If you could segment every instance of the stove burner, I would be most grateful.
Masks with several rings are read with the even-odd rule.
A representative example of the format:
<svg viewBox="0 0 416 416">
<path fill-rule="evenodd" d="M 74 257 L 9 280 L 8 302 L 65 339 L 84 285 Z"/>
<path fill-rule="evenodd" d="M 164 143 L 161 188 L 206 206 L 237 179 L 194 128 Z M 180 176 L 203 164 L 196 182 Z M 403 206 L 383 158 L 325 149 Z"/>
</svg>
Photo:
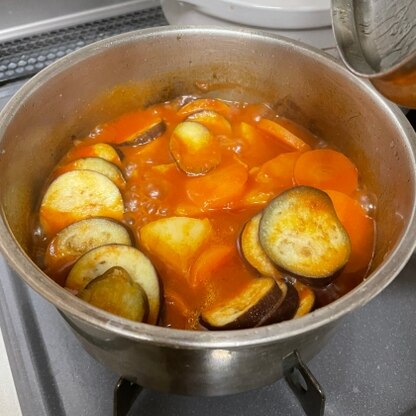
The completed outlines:
<svg viewBox="0 0 416 416">
<path fill-rule="evenodd" d="M 325 407 L 325 395 L 321 387 L 309 369 L 303 362 L 298 351 L 295 350 L 284 358 L 283 365 L 285 379 L 291 389 L 297 398 L 307 416 L 323 416 Z M 133 405 L 140 394 L 143 390 L 143 387 L 122 377 L 118 381 L 114 389 L 113 416 L 127 416 Z"/>
<path fill-rule="evenodd" d="M 303 362 L 297 350 L 295 350 L 284 358 L 283 363 L 283 367 L 285 379 L 291 389 L 299 401 L 307 416 L 323 416 L 325 407 L 325 395 L 321 387 L 309 369 Z"/>
<path fill-rule="evenodd" d="M 117 383 L 114 389 L 113 416 L 127 416 L 133 404 L 143 389 L 144 388 L 134 383 L 123 378 L 120 378 Z"/>
</svg>

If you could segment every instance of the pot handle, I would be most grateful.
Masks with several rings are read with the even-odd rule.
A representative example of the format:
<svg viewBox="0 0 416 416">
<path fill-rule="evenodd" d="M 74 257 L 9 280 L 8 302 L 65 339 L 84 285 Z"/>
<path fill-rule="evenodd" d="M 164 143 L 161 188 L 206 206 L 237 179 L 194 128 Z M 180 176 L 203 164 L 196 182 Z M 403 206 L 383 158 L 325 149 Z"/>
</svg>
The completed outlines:
<svg viewBox="0 0 416 416">
<path fill-rule="evenodd" d="M 285 379 L 292 391 L 296 396 L 307 416 L 323 416 L 325 408 L 325 395 L 322 388 L 307 366 L 303 362 L 298 351 L 295 350 L 283 358 L 283 370 Z"/>
</svg>

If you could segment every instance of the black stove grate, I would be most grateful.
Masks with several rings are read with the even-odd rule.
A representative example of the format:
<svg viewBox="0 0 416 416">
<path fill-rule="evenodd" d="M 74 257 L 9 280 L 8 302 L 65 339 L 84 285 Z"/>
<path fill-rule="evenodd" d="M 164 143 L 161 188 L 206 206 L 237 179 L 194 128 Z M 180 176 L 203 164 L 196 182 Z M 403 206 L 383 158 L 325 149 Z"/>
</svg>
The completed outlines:
<svg viewBox="0 0 416 416">
<path fill-rule="evenodd" d="M 96 41 L 133 30 L 166 25 L 168 24 L 160 7 L 153 7 L 117 16 L 94 21 L 14 40 L 0 43 L 0 85 L 22 78 L 32 76 L 56 60 L 80 48 Z"/>
</svg>

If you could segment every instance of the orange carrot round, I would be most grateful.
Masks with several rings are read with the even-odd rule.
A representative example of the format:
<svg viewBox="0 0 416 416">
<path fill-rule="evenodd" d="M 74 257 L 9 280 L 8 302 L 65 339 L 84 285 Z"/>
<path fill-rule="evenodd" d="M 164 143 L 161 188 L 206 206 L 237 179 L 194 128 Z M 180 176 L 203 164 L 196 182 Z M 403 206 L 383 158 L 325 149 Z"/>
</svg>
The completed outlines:
<svg viewBox="0 0 416 416">
<path fill-rule="evenodd" d="M 329 189 L 345 193 L 351 195 L 358 185 L 358 172 L 356 167 L 353 162 L 340 152 L 330 149 L 317 149 L 303 153 L 297 160 L 294 169 L 294 177 L 296 184 L 310 186 L 318 188 L 322 190 Z"/>
<path fill-rule="evenodd" d="M 188 179 L 185 185 L 187 195 L 192 202 L 199 207 L 204 210 L 223 208 L 226 205 L 235 202 L 243 192 L 248 178 L 248 173 L 246 165 L 241 162 L 235 160 L 230 164 L 218 167 L 204 176 L 197 177 Z"/>
<path fill-rule="evenodd" d="M 263 118 L 258 122 L 257 127 L 275 138 L 284 146 L 290 150 L 309 150 L 311 147 L 296 135 L 278 123 L 278 122 Z"/>
<path fill-rule="evenodd" d="M 331 190 L 325 190 L 331 199 L 338 217 L 349 235 L 351 243 L 351 252 L 349 260 L 344 270 L 346 273 L 355 272 L 368 267 L 374 251 L 374 220 L 368 216 L 358 201 L 340 192 Z"/>
<path fill-rule="evenodd" d="M 302 154 L 301 152 L 290 152 L 286 153 L 283 153 L 272 159 L 268 161 L 261 166 L 256 178 L 258 182 L 264 183 L 272 181 L 279 187 L 286 187 L 293 186 L 293 176 L 295 163 Z"/>
<path fill-rule="evenodd" d="M 234 249 L 233 247 L 225 245 L 220 245 L 216 246 L 212 246 L 203 252 L 201 254 L 196 260 L 191 269 L 190 274 L 190 285 L 193 287 L 197 287 L 204 284 L 212 278 L 213 273 L 225 264 L 232 256 Z"/>
</svg>

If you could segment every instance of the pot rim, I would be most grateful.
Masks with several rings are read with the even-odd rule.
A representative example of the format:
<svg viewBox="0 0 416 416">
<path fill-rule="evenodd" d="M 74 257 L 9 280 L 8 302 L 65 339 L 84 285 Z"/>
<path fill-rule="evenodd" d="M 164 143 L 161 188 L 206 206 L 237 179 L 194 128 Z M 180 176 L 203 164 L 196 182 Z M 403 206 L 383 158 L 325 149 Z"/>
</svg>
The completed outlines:
<svg viewBox="0 0 416 416">
<path fill-rule="evenodd" d="M 74 318 L 87 323 L 97 328 L 110 331 L 113 335 L 125 337 L 138 341 L 176 348 L 205 348 L 209 349 L 247 347 L 272 343 L 304 334 L 335 321 L 355 309 L 364 305 L 385 288 L 398 274 L 409 260 L 416 245 L 416 227 L 415 204 L 413 204 L 412 212 L 401 239 L 390 253 L 387 261 L 358 286 L 337 300 L 300 318 L 258 328 L 227 331 L 197 331 L 173 329 L 135 322 L 113 315 L 84 302 L 60 286 L 41 271 L 19 245 L 12 234 L 1 205 L 0 236 L 0 250 L 10 265 L 28 285 L 70 318 Z M 332 71 L 339 72 L 370 95 L 387 117 L 395 118 L 411 159 L 416 165 L 416 134 L 399 108 L 383 99 L 368 83 L 355 77 L 328 55 L 317 49 L 275 34 L 249 29 L 231 29 L 213 26 L 196 27 L 184 26 L 171 26 L 156 28 L 144 29 L 108 38 L 82 48 L 60 59 L 30 79 L 12 98 L 0 113 L 0 159 L 1 157 L 1 138 L 5 134 L 6 127 L 26 98 L 61 71 L 87 58 L 104 51 L 110 47 L 137 41 L 146 38 L 166 36 L 176 38 L 186 35 L 197 34 L 232 36 L 278 43 L 325 62 Z M 413 172 L 413 182 L 416 182 L 416 172 Z"/>
</svg>

